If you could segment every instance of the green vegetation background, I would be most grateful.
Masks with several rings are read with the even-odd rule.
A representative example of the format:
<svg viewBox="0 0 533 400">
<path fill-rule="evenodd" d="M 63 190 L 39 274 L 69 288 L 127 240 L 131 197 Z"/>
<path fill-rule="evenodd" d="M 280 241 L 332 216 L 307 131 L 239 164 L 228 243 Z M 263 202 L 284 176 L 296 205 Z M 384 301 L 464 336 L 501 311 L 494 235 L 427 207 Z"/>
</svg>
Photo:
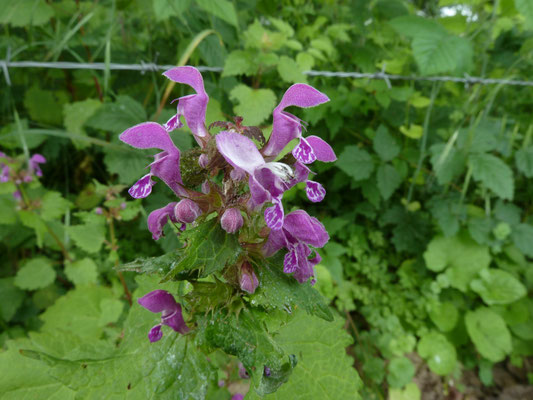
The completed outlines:
<svg viewBox="0 0 533 400">
<path fill-rule="evenodd" d="M 119 0 L 85 1 L 3 0 L 0 5 L 0 58 L 9 53 L 11 60 L 179 64 L 223 67 L 223 72 L 203 72 L 210 99 L 207 121 L 226 120 L 241 114 L 246 125 L 259 125 L 269 134 L 272 110 L 290 84 L 305 81 L 328 95 L 332 101 L 315 109 L 294 111 L 309 124 L 309 132 L 330 141 L 339 158 L 335 164 L 313 166 L 329 194 L 321 204 L 309 205 L 300 189 L 286 194 L 292 204 L 305 208 L 324 222 L 332 238 L 317 269 L 319 291 L 331 302 L 354 341 L 343 371 L 330 372 L 347 384 L 338 390 L 313 382 L 318 376 L 297 376 L 272 398 L 293 398 L 308 385 L 312 386 L 306 398 L 357 398 L 356 389 L 363 398 L 419 399 L 421 390 L 412 381 L 424 363 L 442 384 L 434 386 L 443 393 L 468 389 L 462 381 L 465 371 L 473 371 L 487 388 L 494 384 L 493 365 L 506 360 L 533 380 L 529 359 L 533 354 L 533 244 L 533 131 L 531 86 L 479 85 L 414 80 L 378 80 L 307 76 L 304 70 L 380 72 L 420 77 L 441 75 L 533 80 L 533 2 L 526 0 L 429 0 L 276 1 L 212 0 Z M 31 184 L 29 196 L 37 200 L 27 209 L 16 209 L 12 184 L 0 184 L 0 311 L 1 335 L 0 398 L 97 398 L 122 381 L 113 371 L 148 362 L 122 348 L 131 358 L 105 364 L 106 379 L 83 376 L 68 362 L 105 353 L 124 329 L 143 340 L 152 316 L 128 310 L 125 291 L 113 267 L 141 256 L 157 256 L 177 246 L 172 234 L 154 243 L 146 229 L 145 216 L 171 198 L 161 185 L 145 202 L 131 201 L 123 189 L 141 176 L 147 157 L 120 144 L 117 135 L 129 126 L 151 119 L 163 122 L 175 111 L 168 101 L 188 93 L 185 87 L 176 87 L 168 98 L 168 83 L 159 72 L 32 69 L 9 69 L 11 87 L 3 81 L 0 96 L 0 143 L 3 153 L 23 157 L 38 151 L 47 158 L 41 183 Z M 156 386 L 175 378 L 166 351 L 184 352 L 184 374 L 205 361 L 170 337 L 149 379 L 129 397 L 158 393 L 160 398 L 210 392 L 210 398 L 229 398 L 229 392 L 206 385 L 222 373 L 205 365 L 204 383 L 192 375 L 182 381 L 192 386 Z M 344 347 L 351 341 L 336 330 L 313 361 L 318 372 L 330 346 Z M 18 353 L 18 349 L 48 350 L 50 371 Z M 181 131 L 173 137 L 182 151 L 192 147 L 192 139 Z M 125 281 L 130 288 L 149 284 L 125 273 Z M 305 329 L 306 324 L 296 319 L 292 330 Z M 297 346 L 286 332 L 285 346 Z M 352 361 L 362 380 L 348 370 Z M 94 212 L 96 206 L 107 210 L 103 217 Z"/>
</svg>

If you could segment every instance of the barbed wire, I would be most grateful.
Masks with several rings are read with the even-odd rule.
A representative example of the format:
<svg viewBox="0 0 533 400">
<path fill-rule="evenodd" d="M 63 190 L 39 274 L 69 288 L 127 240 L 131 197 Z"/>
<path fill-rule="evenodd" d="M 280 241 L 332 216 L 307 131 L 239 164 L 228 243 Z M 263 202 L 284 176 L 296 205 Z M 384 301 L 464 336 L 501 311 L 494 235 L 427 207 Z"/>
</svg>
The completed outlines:
<svg viewBox="0 0 533 400">
<path fill-rule="evenodd" d="M 355 78 L 378 79 L 384 80 L 391 89 L 391 80 L 428 81 L 447 81 L 461 83 L 466 86 L 476 84 L 488 85 L 495 84 L 522 86 L 533 86 L 533 81 L 526 81 L 507 79 L 499 79 L 475 77 L 465 74 L 464 77 L 450 76 L 423 76 L 386 74 L 383 67 L 381 71 L 373 73 L 350 72 L 338 71 L 318 71 L 314 70 L 304 71 L 303 74 L 310 76 L 328 77 L 337 78 Z M 0 66 L 3 71 L 6 82 L 10 87 L 11 83 L 9 72 L 9 68 L 37 68 L 60 69 L 97 70 L 116 70 L 141 71 L 141 73 L 165 70 L 175 67 L 175 65 L 160 65 L 153 63 L 126 64 L 116 63 L 88 63 L 66 62 L 48 62 L 26 61 L 9 61 L 9 55 L 7 60 L 0 60 Z M 198 71 L 222 72 L 224 68 L 220 67 L 197 66 Z"/>
</svg>

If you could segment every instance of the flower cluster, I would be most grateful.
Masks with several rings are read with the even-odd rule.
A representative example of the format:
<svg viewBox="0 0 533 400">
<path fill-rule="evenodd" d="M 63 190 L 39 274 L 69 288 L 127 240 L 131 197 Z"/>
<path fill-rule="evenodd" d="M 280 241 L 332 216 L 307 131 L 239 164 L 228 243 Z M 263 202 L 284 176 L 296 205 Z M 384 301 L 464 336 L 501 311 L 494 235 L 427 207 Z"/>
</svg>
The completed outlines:
<svg viewBox="0 0 533 400">
<path fill-rule="evenodd" d="M 18 191 L 19 186 L 24 183 L 29 183 L 33 181 L 35 176 L 42 177 L 43 174 L 40 165 L 46 163 L 46 158 L 42 155 L 37 153 L 32 155 L 28 160 L 26 168 L 24 166 L 20 159 L 8 157 L 5 153 L 0 152 L 0 182 L 3 183 L 12 182 L 17 186 L 17 190 L 12 194 L 17 201 L 22 197 L 19 189 Z"/>
<path fill-rule="evenodd" d="M 205 120 L 208 98 L 200 72 L 192 66 L 169 69 L 164 74 L 169 80 L 190 86 L 196 93 L 177 98 L 177 113 L 163 125 L 153 122 L 145 122 L 128 129 L 120 135 L 120 140 L 138 149 L 159 149 L 152 163 L 148 164 L 149 172 L 140 178 L 128 191 L 133 198 L 147 198 L 156 182 L 153 177 L 159 178 L 174 192 L 178 199 L 151 213 L 148 218 L 148 227 L 155 241 L 162 236 L 166 224 L 173 223 L 181 232 L 198 219 L 216 213 L 223 229 L 230 234 L 238 234 L 241 245 L 262 243 L 262 255 L 268 257 L 282 249 L 288 250 L 284 260 L 284 272 L 292 275 L 301 283 L 311 280 L 314 284 L 313 268 L 320 260 L 318 253 L 310 248 L 324 247 L 329 238 L 324 226 L 301 209 L 285 214 L 282 198 L 285 192 L 299 183 L 305 183 L 307 197 L 312 202 L 321 202 L 327 192 L 321 184 L 309 178 L 314 174 L 309 167 L 314 161 L 332 162 L 337 159 L 330 145 L 316 135 L 304 136 L 306 123 L 284 110 L 291 106 L 303 108 L 313 107 L 329 101 L 327 96 L 307 84 L 294 84 L 286 92 L 273 113 L 272 132 L 267 142 L 258 127 L 244 126 L 242 117 L 235 117 L 233 122 L 216 121 L 208 126 Z M 243 291 L 253 293 L 260 283 L 249 260 L 244 256 L 238 263 L 238 283 Z M 183 153 L 174 145 L 169 133 L 183 126 L 182 116 L 199 147 Z M 291 153 L 282 155 L 283 150 L 293 141 L 297 142 Z M 149 338 L 159 338 L 160 325 Z M 216 134 L 211 132 L 214 127 L 223 129 Z M 265 218 L 253 218 L 260 212 Z"/>
</svg>

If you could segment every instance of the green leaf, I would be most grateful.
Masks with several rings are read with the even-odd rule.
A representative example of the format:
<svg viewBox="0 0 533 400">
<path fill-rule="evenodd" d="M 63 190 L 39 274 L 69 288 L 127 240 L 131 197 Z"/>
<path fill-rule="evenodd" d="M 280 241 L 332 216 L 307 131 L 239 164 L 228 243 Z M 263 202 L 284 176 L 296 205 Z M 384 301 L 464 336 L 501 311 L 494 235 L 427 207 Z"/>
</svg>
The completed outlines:
<svg viewBox="0 0 533 400">
<path fill-rule="evenodd" d="M 46 287 L 55 281 L 56 273 L 48 259 L 41 257 L 37 258 L 34 258 L 27 262 L 17 273 L 15 277 L 14 284 L 21 289 L 29 290 L 33 290 Z"/>
<path fill-rule="evenodd" d="M 377 173 L 377 185 L 380 192 L 382 196 L 387 201 L 392 195 L 399 187 L 402 181 L 401 177 L 397 171 L 392 165 L 387 164 L 383 164 L 379 166 Z"/>
<path fill-rule="evenodd" d="M 467 331 L 475 346 L 478 351 L 482 356 L 491 361 L 496 362 L 502 361 L 512 350 L 511 336 L 502 317 L 497 314 L 488 308 L 479 308 L 474 311 L 468 311 L 465 316 L 465 320 Z"/>
<path fill-rule="evenodd" d="M 153 0 L 153 9 L 156 21 L 163 21 L 173 16 L 182 17 L 185 12 L 187 11 L 190 6 L 191 0 Z"/>
<path fill-rule="evenodd" d="M 32 120 L 52 125 L 60 125 L 62 120 L 61 101 L 52 91 L 43 90 L 36 86 L 33 86 L 27 90 L 24 96 L 24 104 L 28 111 Z"/>
<path fill-rule="evenodd" d="M 131 262 L 121 265 L 117 269 L 121 271 L 132 271 L 145 274 L 152 274 L 156 273 L 160 275 L 167 275 L 169 271 L 175 268 L 177 263 L 183 256 L 182 251 L 178 250 L 157 257 L 139 258 Z"/>
<path fill-rule="evenodd" d="M 356 181 L 364 180 L 370 177 L 374 169 L 374 166 L 372 158 L 368 152 L 354 145 L 346 146 L 346 147 L 337 160 L 336 165 L 339 168 Z"/>
<path fill-rule="evenodd" d="M 254 383 L 254 388 L 260 396 L 276 391 L 278 387 L 288 380 L 296 363 L 295 357 L 287 354 L 265 329 L 259 319 L 248 309 L 243 309 L 238 315 L 219 311 L 205 318 L 199 323 L 198 338 L 200 345 L 206 345 L 213 348 L 220 348 L 228 354 L 237 356 L 251 376 Z M 264 375 L 264 367 L 270 368 L 272 374 L 268 377 Z"/>
<path fill-rule="evenodd" d="M 87 100 L 64 104 L 63 109 L 64 121 L 64 125 L 67 131 L 79 135 L 87 135 L 83 127 L 86 121 L 102 106 L 101 102 L 95 99 L 85 99 Z M 78 148 L 88 147 L 88 143 L 76 140 L 73 140 L 73 144 Z"/>
<path fill-rule="evenodd" d="M 0 24 L 9 24 L 14 27 L 38 26 L 46 24 L 54 15 L 54 9 L 43 0 L 3 0 L 0 5 Z"/>
<path fill-rule="evenodd" d="M 223 74 L 222 75 L 223 77 L 228 76 L 241 75 L 241 74 L 249 76 L 255 74 L 257 69 L 257 65 L 253 60 L 253 56 L 249 51 L 239 50 L 234 50 L 226 57 Z"/>
<path fill-rule="evenodd" d="M 388 129 L 384 125 L 380 125 L 377 130 L 373 140 L 373 148 L 383 161 L 389 161 L 393 159 L 398 155 L 400 151 L 400 147 L 396 140 L 393 136 L 389 134 Z"/>
<path fill-rule="evenodd" d="M 421 400 L 421 392 L 416 383 L 410 381 L 403 389 L 389 388 L 389 400 Z"/>
<path fill-rule="evenodd" d="M 439 375 L 448 375 L 455 369 L 457 358 L 455 347 L 447 340 L 445 336 L 440 333 L 434 332 L 430 332 L 422 337 L 417 347 L 417 350 L 420 356 L 426 360 L 430 369 L 435 373 Z"/>
<path fill-rule="evenodd" d="M 36 239 L 38 247 L 42 247 L 43 243 L 43 237 L 47 231 L 47 226 L 37 213 L 27 210 L 21 210 L 18 214 L 22 224 L 25 226 L 33 229 L 36 235 Z"/>
<path fill-rule="evenodd" d="M 82 224 L 68 227 L 67 230 L 70 236 L 77 246 L 90 253 L 95 253 L 99 251 L 105 240 L 106 229 L 105 224 L 105 220 L 102 218 L 93 218 Z"/>
<path fill-rule="evenodd" d="M 472 175 L 475 180 L 480 182 L 502 199 L 508 199 L 512 201 L 514 189 L 514 182 L 512 170 L 507 165 L 504 161 L 490 154 L 472 154 L 469 158 L 469 163 L 472 169 Z"/>
<path fill-rule="evenodd" d="M 301 312 L 296 312 L 293 318 L 276 333 L 275 340 L 287 354 L 293 354 L 297 356 L 298 362 L 288 382 L 282 386 L 274 393 L 265 398 L 269 400 L 302 400 L 315 399 L 328 400 L 349 399 L 360 400 L 359 392 L 362 388 L 362 383 L 356 371 L 353 367 L 353 359 L 346 354 L 345 348 L 353 342 L 349 334 L 342 328 L 344 321 L 340 319 L 330 322 L 309 316 Z M 255 400 L 259 399 L 256 393 L 249 393 L 246 399 Z"/>
<path fill-rule="evenodd" d="M 279 74 L 282 79 L 287 82 L 292 83 L 306 82 L 306 78 L 299 66 L 292 58 L 285 56 L 281 56 L 278 63 L 277 68 Z"/>
<path fill-rule="evenodd" d="M 533 226 L 525 223 L 522 223 L 513 227 L 512 230 L 511 237 L 516 246 L 521 251 L 526 255 L 533 258 Z"/>
<path fill-rule="evenodd" d="M 65 273 L 68 279 L 76 285 L 76 286 L 81 285 L 96 283 L 98 276 L 98 269 L 96 265 L 92 259 L 88 258 L 83 259 L 69 264 L 65 267 Z"/>
<path fill-rule="evenodd" d="M 437 302 L 433 304 L 432 303 L 429 313 L 431 319 L 439 329 L 440 331 L 445 332 L 451 331 L 456 325 L 459 316 L 457 308 L 452 303 L 448 302 L 444 302 L 440 303 Z"/>
<path fill-rule="evenodd" d="M 238 29 L 239 25 L 236 11 L 232 2 L 227 0 L 196 0 L 196 3 L 205 11 L 213 15 L 234 26 Z"/>
<path fill-rule="evenodd" d="M 480 273 L 480 279 L 473 280 L 470 284 L 472 290 L 480 295 L 484 302 L 489 305 L 500 304 L 508 304 L 517 300 L 526 295 L 527 291 L 523 284 L 507 271 L 496 269 L 489 269 Z"/>
<path fill-rule="evenodd" d="M 391 387 L 396 388 L 401 388 L 411 381 L 415 374 L 415 367 L 409 359 L 405 357 L 399 357 L 391 360 L 389 364 L 388 369 L 387 381 Z"/>
<path fill-rule="evenodd" d="M 146 112 L 140 103 L 128 96 L 122 95 L 116 97 L 116 101 L 112 103 L 104 103 L 87 121 L 85 125 L 93 128 L 98 129 L 115 134 L 118 134 L 132 126 L 145 121 L 147 118 Z"/>
<path fill-rule="evenodd" d="M 43 220 L 50 221 L 58 219 L 66 213 L 71 206 L 71 204 L 68 200 L 64 199 L 60 193 L 53 191 L 47 191 L 45 195 L 42 197 L 40 214 Z"/>
<path fill-rule="evenodd" d="M 431 162 L 438 181 L 441 185 L 445 185 L 449 183 L 464 171 L 466 163 L 464 155 L 453 147 L 448 149 L 446 144 L 441 143 L 430 146 L 430 152 L 432 153 Z"/>
<path fill-rule="evenodd" d="M 2 278 L 0 281 L 0 318 L 7 322 L 11 320 L 22 303 L 25 297 L 25 293 L 14 285 L 14 278 Z"/>
<path fill-rule="evenodd" d="M 529 0 L 515 0 L 515 4 L 516 8 L 519 12 L 521 14 L 525 17 L 526 21 L 526 25 L 525 26 L 531 30 L 533 25 L 533 3 Z"/>
<path fill-rule="evenodd" d="M 268 309 L 272 309 L 285 310 L 289 312 L 298 309 L 303 309 L 308 313 L 320 317 L 327 321 L 333 321 L 333 316 L 329 308 L 321 294 L 308 283 L 300 284 L 293 277 L 286 274 L 282 271 L 283 265 L 283 254 L 280 254 L 270 258 L 259 264 L 255 264 L 258 278 L 260 285 L 256 292 L 251 297 L 253 306 L 260 305 Z"/>
<path fill-rule="evenodd" d="M 244 119 L 243 123 L 252 126 L 259 125 L 267 119 L 271 114 L 276 104 L 276 97 L 273 91 L 269 89 L 253 89 L 243 84 L 240 84 L 231 90 L 230 95 L 230 99 L 239 103 L 238 105 L 234 107 L 234 111 L 238 116 L 242 116 Z"/>
<path fill-rule="evenodd" d="M 478 272 L 488 267 L 491 258 L 487 247 L 479 245 L 464 234 L 459 236 L 449 237 L 437 236 L 432 240 L 423 256 L 426 263 L 427 268 L 435 272 L 439 272 L 447 269 L 446 273 L 452 286 L 462 291 L 466 291 L 469 283 L 476 276 Z"/>
<path fill-rule="evenodd" d="M 222 270 L 226 265 L 230 265 L 236 262 L 242 251 L 237 235 L 232 234 L 228 234 L 221 228 L 218 220 L 214 218 L 182 234 L 182 240 L 186 241 L 187 245 L 183 256 L 164 278 L 165 281 L 175 278 L 179 278 L 178 273 L 193 271 L 198 272 L 198 277 L 205 277 Z"/>
</svg>

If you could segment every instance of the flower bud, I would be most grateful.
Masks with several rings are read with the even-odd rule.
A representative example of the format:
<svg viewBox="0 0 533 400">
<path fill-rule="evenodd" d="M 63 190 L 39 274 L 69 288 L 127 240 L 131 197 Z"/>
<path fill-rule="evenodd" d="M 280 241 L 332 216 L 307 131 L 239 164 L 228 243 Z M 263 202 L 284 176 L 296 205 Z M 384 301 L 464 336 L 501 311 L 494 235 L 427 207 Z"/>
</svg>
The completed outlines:
<svg viewBox="0 0 533 400">
<path fill-rule="evenodd" d="M 177 203 L 174 209 L 174 213 L 177 220 L 181 222 L 187 223 L 191 223 L 195 221 L 197 217 L 202 214 L 200 207 L 193 201 L 189 199 L 183 199 Z"/>
<path fill-rule="evenodd" d="M 223 213 L 221 220 L 221 227 L 228 233 L 232 234 L 239 230 L 243 225 L 243 218 L 238 208 L 229 208 Z"/>
<path fill-rule="evenodd" d="M 205 169 L 207 166 L 209 162 L 209 158 L 208 158 L 207 154 L 202 154 L 199 156 L 198 163 L 200 166 L 200 167 Z"/>
<path fill-rule="evenodd" d="M 259 282 L 256 276 L 252 267 L 248 261 L 244 261 L 241 267 L 240 274 L 240 288 L 244 291 L 253 294 L 258 286 L 259 286 Z"/>
</svg>

